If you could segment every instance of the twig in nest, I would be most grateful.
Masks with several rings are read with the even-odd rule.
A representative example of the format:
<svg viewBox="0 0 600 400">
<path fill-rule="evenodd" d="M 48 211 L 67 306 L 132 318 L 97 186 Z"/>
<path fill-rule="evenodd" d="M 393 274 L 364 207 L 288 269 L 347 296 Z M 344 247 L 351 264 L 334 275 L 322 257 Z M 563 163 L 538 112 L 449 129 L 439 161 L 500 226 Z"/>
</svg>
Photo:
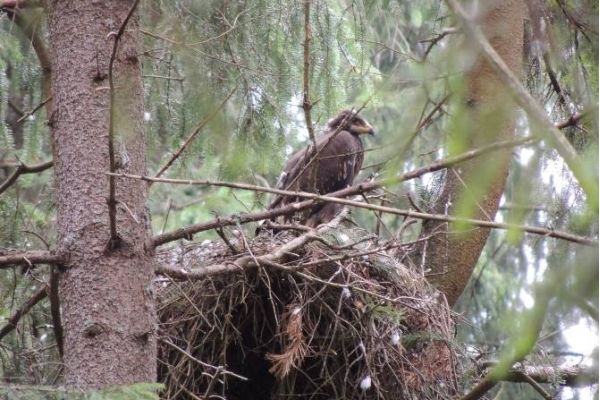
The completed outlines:
<svg viewBox="0 0 600 400">
<path fill-rule="evenodd" d="M 233 255 L 239 254 L 239 252 L 237 248 L 232 244 L 226 236 L 223 230 L 223 227 L 219 227 L 215 228 L 215 230 L 218 235 L 228 247 L 232 252 Z"/>
</svg>

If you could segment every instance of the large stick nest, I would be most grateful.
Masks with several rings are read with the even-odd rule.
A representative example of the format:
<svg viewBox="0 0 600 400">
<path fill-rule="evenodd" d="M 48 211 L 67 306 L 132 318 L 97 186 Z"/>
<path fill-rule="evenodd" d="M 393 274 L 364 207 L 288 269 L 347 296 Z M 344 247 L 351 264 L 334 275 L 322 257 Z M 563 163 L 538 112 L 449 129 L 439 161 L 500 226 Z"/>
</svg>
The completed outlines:
<svg viewBox="0 0 600 400">
<path fill-rule="evenodd" d="M 403 248 L 391 242 L 382 244 L 362 229 L 328 227 L 299 235 L 293 231 L 265 232 L 251 241 L 239 236 L 226 245 L 223 241 L 206 241 L 164 251 L 159 255 L 164 267 L 188 272 L 197 279 L 175 280 L 171 278 L 158 278 L 160 330 L 159 358 L 159 379 L 166 384 L 165 398 L 183 399 L 360 399 L 447 399 L 456 393 L 456 357 L 452 348 L 453 326 L 449 310 L 440 299 L 444 299 L 419 275 L 396 261 Z M 196 277 L 191 271 L 221 271 Z M 292 250 L 285 245 L 293 242 L 298 246 Z"/>
</svg>

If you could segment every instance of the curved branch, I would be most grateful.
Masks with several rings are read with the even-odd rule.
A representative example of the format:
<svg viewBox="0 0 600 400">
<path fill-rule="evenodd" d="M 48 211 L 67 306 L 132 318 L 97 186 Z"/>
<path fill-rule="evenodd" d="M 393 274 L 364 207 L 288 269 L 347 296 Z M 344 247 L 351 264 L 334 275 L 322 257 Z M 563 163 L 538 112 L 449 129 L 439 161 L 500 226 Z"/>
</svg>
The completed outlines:
<svg viewBox="0 0 600 400">
<path fill-rule="evenodd" d="M 49 161 L 44 163 L 32 166 L 28 166 L 22 163 L 20 163 L 9 177 L 5 181 L 0 184 L 0 195 L 5 191 L 18 179 L 20 175 L 41 172 L 52 167 L 53 165 L 53 161 Z"/>
<path fill-rule="evenodd" d="M 215 264 L 190 270 L 179 268 L 160 266 L 154 272 L 163 274 L 176 279 L 194 279 L 244 270 L 249 267 L 254 267 L 262 265 L 271 266 L 278 268 L 283 267 L 278 262 L 286 257 L 297 249 L 314 240 L 319 240 L 320 235 L 337 226 L 347 213 L 347 211 L 341 213 L 328 223 L 312 229 L 275 249 L 267 254 L 256 257 L 252 255 L 243 256 L 232 262 L 220 264 Z"/>
<path fill-rule="evenodd" d="M 47 296 L 47 288 L 45 284 L 36 290 L 36 291 L 20 308 L 16 310 L 14 314 L 9 317 L 6 324 L 0 330 L 0 340 L 15 329 L 17 324 L 21 318 L 25 315 L 37 304 Z"/>
</svg>

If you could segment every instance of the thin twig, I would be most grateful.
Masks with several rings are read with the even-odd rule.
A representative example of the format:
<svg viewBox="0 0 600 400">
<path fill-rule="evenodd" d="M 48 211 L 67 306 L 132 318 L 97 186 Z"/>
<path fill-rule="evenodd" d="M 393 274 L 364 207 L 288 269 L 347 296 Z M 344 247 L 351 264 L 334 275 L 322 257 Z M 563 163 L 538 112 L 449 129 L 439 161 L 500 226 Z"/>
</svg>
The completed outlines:
<svg viewBox="0 0 600 400">
<path fill-rule="evenodd" d="M 141 76 L 143 77 L 141 78 L 161 79 L 166 80 L 173 80 L 181 82 L 182 82 L 186 79 L 184 77 L 170 76 L 166 76 L 149 74 L 145 74 Z"/>
<path fill-rule="evenodd" d="M 40 103 L 38 105 L 28 112 L 24 113 L 17 121 L 17 123 L 20 123 L 37 112 L 40 109 L 50 101 L 52 100 L 52 96 L 50 96 Z"/>
<path fill-rule="evenodd" d="M 223 227 L 219 226 L 220 227 L 215 228 L 215 230 L 218 235 L 228 247 L 231 251 L 233 255 L 235 255 L 239 254 L 239 250 L 231 243 L 225 234 L 223 230 Z"/>
<path fill-rule="evenodd" d="M 454 34 L 458 32 L 458 29 L 455 27 L 448 27 L 443 29 L 440 33 L 435 36 L 431 38 L 425 39 L 420 41 L 420 43 L 424 43 L 429 42 L 428 46 L 423 55 L 423 60 L 427 59 L 428 55 L 435 45 L 445 37 L 450 34 Z"/>
<path fill-rule="evenodd" d="M 222 366 L 215 366 L 211 364 L 204 362 L 170 341 L 166 339 L 161 339 L 161 343 L 162 342 L 175 349 L 188 358 L 193 361 L 202 366 L 206 368 L 214 369 L 224 375 L 229 375 L 243 381 L 248 381 L 248 378 L 244 376 L 235 373 L 227 370 Z"/>
<path fill-rule="evenodd" d="M 47 289 L 46 285 L 41 285 L 35 292 L 20 308 L 16 310 L 14 314 L 9 317 L 6 324 L 0 330 L 0 340 L 15 329 L 17 324 L 21 318 L 25 315 L 37 304 L 43 299 L 47 296 Z"/>
<path fill-rule="evenodd" d="M 311 114 L 312 104 L 310 98 L 310 44 L 312 37 L 310 21 L 310 6 L 311 0 L 304 0 L 304 30 L 303 57 L 304 61 L 303 80 L 303 102 L 302 102 L 307 129 L 315 150 L 316 152 L 316 141 L 314 129 L 312 122 Z"/>
<path fill-rule="evenodd" d="M 189 145 L 197 135 L 204 127 L 207 123 L 211 121 L 221 110 L 236 91 L 239 85 L 236 85 L 232 91 L 228 95 L 213 112 L 201 121 L 193 130 L 190 135 L 177 151 L 176 151 L 163 167 L 156 173 L 155 178 L 159 178 L 179 157 L 182 153 Z"/>
<path fill-rule="evenodd" d="M 113 174 L 116 176 L 158 182 L 177 184 L 192 184 L 220 186 L 248 190 L 260 191 L 309 199 L 304 201 L 289 204 L 283 207 L 253 214 L 236 215 L 193 225 L 153 237 L 151 247 L 156 247 L 166 243 L 184 238 L 191 238 L 193 234 L 223 226 L 235 225 L 238 221 L 244 223 L 266 219 L 302 210 L 313 206 L 316 201 L 326 201 L 421 219 L 430 219 L 449 222 L 463 222 L 482 227 L 500 229 L 516 229 L 575 242 L 586 245 L 595 245 L 595 240 L 567 233 L 536 227 L 499 223 L 470 219 L 464 219 L 442 215 L 421 213 L 412 211 L 361 203 L 339 198 L 363 193 L 383 186 L 408 180 L 452 166 L 456 164 L 497 149 L 516 146 L 520 144 L 527 144 L 535 141 L 536 137 L 526 137 L 521 139 L 499 142 L 469 151 L 460 155 L 441 160 L 430 165 L 396 177 L 358 184 L 324 196 L 313 193 L 289 191 L 241 183 L 235 183 L 205 180 L 196 180 L 156 179 L 151 177 L 127 174 Z"/>
<path fill-rule="evenodd" d="M 312 206 L 317 202 L 328 202 L 420 219 L 456 223 L 464 223 L 484 228 L 508 230 L 516 230 L 551 237 L 593 247 L 597 242 L 589 238 L 565 232 L 532 226 L 505 223 L 467 218 L 462 218 L 441 214 L 433 214 L 382 206 L 345 199 L 340 197 L 363 193 L 382 185 L 381 181 L 373 187 L 376 182 L 359 184 L 336 192 L 331 193 L 326 196 L 307 192 L 299 192 L 276 189 L 247 184 L 204 180 L 200 181 L 167 179 L 157 179 L 143 176 L 126 174 L 115 174 L 116 176 L 134 179 L 150 180 L 154 182 L 177 184 L 188 184 L 209 185 L 272 193 L 285 196 L 305 198 L 309 200 L 289 204 L 284 207 L 273 209 L 265 212 L 228 217 L 206 223 L 194 225 L 171 232 L 155 236 L 152 240 L 152 246 L 155 247 L 171 241 L 183 238 L 191 239 L 191 235 L 198 232 L 225 226 L 233 225 L 238 222 L 243 223 L 250 222 L 298 211 Z"/>
<path fill-rule="evenodd" d="M 60 306 L 59 289 L 58 287 L 60 274 L 56 265 L 53 265 L 50 273 L 49 286 L 49 292 L 48 294 L 50 302 L 50 308 L 55 339 L 61 360 L 64 354 L 64 337 L 61 319 Z"/>
<path fill-rule="evenodd" d="M 553 396 L 552 396 L 537 382 L 531 377 L 524 373 L 517 373 L 516 375 L 522 378 L 524 383 L 525 382 L 530 384 L 529 385 L 533 387 L 544 399 L 549 400 L 553 400 Z"/>
<path fill-rule="evenodd" d="M 53 161 L 49 161 L 44 163 L 32 166 L 28 166 L 22 163 L 18 164 L 18 165 L 11 175 L 0 185 L 0 195 L 5 191 L 18 179 L 20 175 L 41 172 L 52 167 L 53 165 Z"/>
<path fill-rule="evenodd" d="M 138 5 L 139 0 L 135 0 L 127 15 L 121 24 L 119 29 L 114 36 L 114 42 L 112 52 L 109 63 L 108 72 L 108 76 L 110 91 L 109 129 L 108 138 L 109 162 L 111 172 L 116 172 L 116 164 L 114 151 L 115 121 L 115 101 L 116 97 L 113 72 L 117 52 L 120 39 L 125 30 L 126 26 Z M 117 232 L 116 221 L 117 212 L 116 189 L 115 180 L 113 176 L 109 176 L 109 191 L 108 206 L 110 233 L 110 248 L 114 249 L 118 247 L 120 240 Z"/>
<path fill-rule="evenodd" d="M 249 267 L 256 267 L 262 265 L 273 266 L 273 264 L 287 257 L 297 249 L 314 240 L 318 240 L 320 235 L 337 226 L 344 217 L 346 216 L 347 212 L 342 212 L 328 223 L 313 229 L 295 238 L 275 249 L 267 254 L 257 257 L 253 255 L 244 256 L 240 257 L 233 262 L 204 266 L 200 268 L 190 269 L 160 266 L 155 270 L 158 273 L 163 274 L 175 279 L 189 279 L 203 277 L 210 275 L 224 274 L 239 271 L 243 271 Z"/>
</svg>

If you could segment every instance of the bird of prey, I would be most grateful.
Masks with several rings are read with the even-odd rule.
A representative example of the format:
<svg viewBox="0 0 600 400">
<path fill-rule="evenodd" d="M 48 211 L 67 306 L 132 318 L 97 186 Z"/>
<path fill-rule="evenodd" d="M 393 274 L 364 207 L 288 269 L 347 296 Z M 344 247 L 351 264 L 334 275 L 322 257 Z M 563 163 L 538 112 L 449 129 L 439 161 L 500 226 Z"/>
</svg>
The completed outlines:
<svg viewBox="0 0 600 400">
<path fill-rule="evenodd" d="M 354 110 L 343 110 L 334 118 L 328 121 L 323 133 L 316 138 L 316 156 L 311 144 L 295 153 L 288 161 L 280 177 L 276 187 L 283 190 L 294 191 L 302 191 L 323 194 L 334 192 L 352 185 L 354 180 L 361 168 L 364 156 L 364 148 L 360 137 L 365 134 L 374 135 L 374 128 Z M 296 216 L 288 215 L 284 217 L 285 222 L 294 219 L 308 226 L 312 227 L 328 222 L 335 217 L 341 208 L 339 204 L 331 203 L 320 203 Z M 267 209 L 274 209 L 300 200 L 293 196 L 277 195 L 269 205 Z"/>
</svg>

